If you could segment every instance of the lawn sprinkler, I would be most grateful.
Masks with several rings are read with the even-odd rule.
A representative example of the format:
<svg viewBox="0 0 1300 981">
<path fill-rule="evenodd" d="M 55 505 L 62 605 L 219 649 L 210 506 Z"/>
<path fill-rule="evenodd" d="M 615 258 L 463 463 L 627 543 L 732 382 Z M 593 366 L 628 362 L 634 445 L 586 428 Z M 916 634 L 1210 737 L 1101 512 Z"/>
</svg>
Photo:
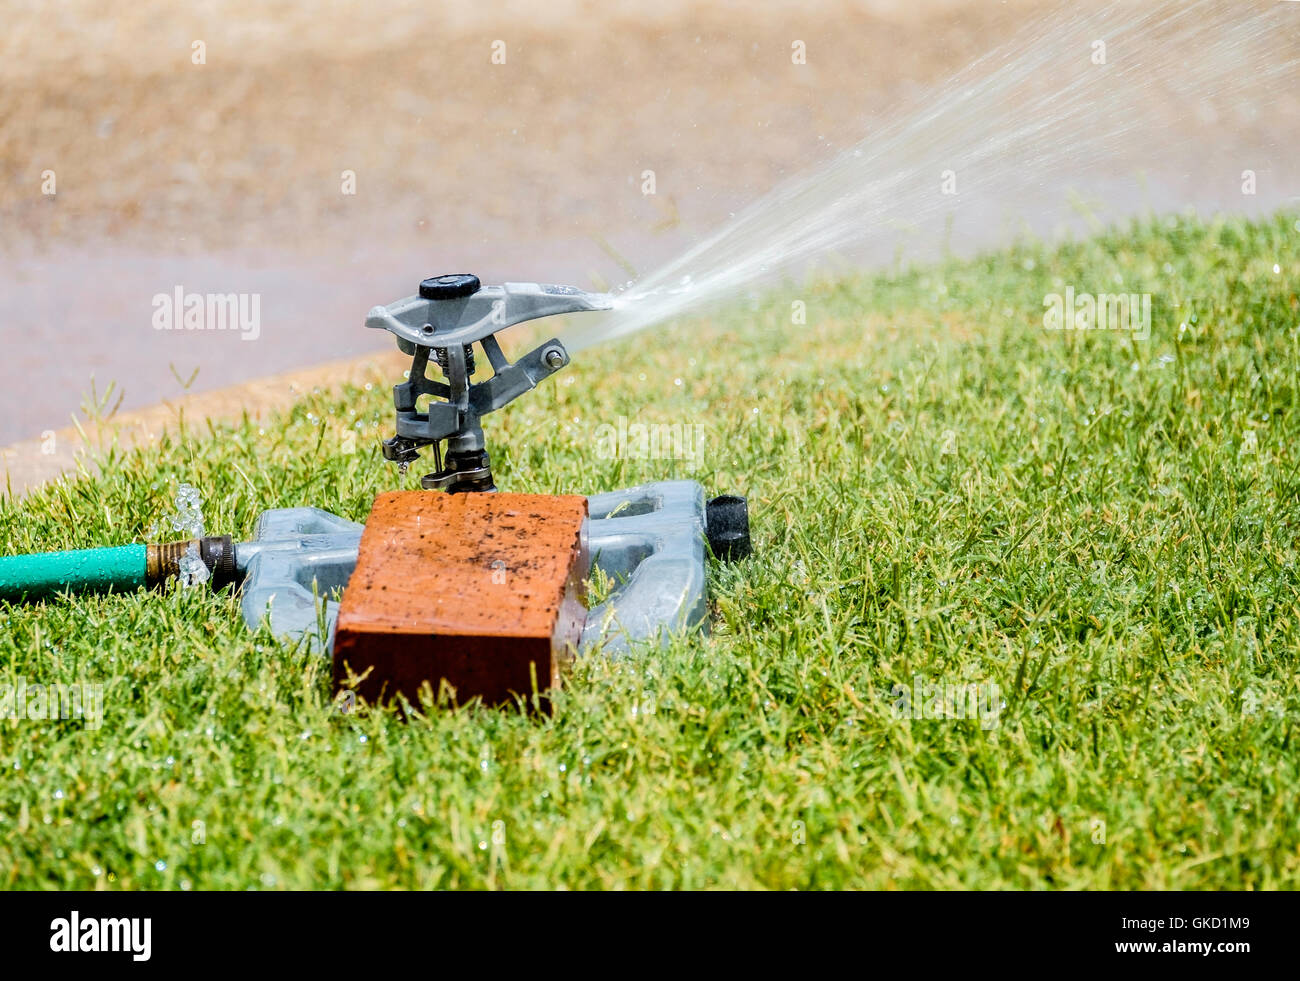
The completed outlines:
<svg viewBox="0 0 1300 981">
<path fill-rule="evenodd" d="M 408 380 L 395 387 L 396 435 L 382 444 L 384 458 L 397 463 L 403 475 L 423 447 L 432 447 L 437 469 L 423 476 L 420 486 L 452 493 L 495 490 L 480 417 L 507 404 L 568 364 L 569 356 L 560 340 L 552 338 L 511 364 L 504 355 L 495 333 L 519 323 L 555 314 L 612 309 L 609 295 L 589 294 L 572 287 L 517 283 L 483 287 L 475 275 L 443 275 L 422 281 L 417 295 L 370 310 L 365 326 L 394 333 L 400 350 L 413 358 Z M 480 345 L 492 368 L 492 378 L 478 383 L 470 382 L 476 366 L 474 344 Z M 432 361 L 446 381 L 431 380 L 427 375 Z M 431 396 L 427 411 L 417 411 L 418 399 Z M 445 468 L 439 445 L 447 441 Z"/>
<path fill-rule="evenodd" d="M 344 684 L 344 660 L 370 669 L 369 695 L 413 691 L 419 681 L 449 680 L 460 693 L 494 700 L 521 689 L 525 668 L 542 688 L 567 658 L 599 650 L 616 656 L 635 644 L 706 626 L 706 541 L 716 558 L 732 562 L 750 553 L 748 514 L 744 498 L 725 494 L 706 503 L 704 488 L 693 480 L 662 481 L 590 496 L 498 495 L 481 419 L 535 387 L 571 361 L 563 344 L 553 337 L 511 364 L 495 335 L 519 323 L 558 314 L 612 309 L 611 297 L 565 286 L 516 283 L 485 287 L 471 274 L 424 279 L 416 295 L 370 310 L 365 326 L 392 332 L 401 351 L 412 358 L 409 376 L 394 387 L 395 435 L 382 441 L 382 453 L 404 475 L 423 449 L 431 452 L 435 468 L 421 477 L 422 490 L 380 494 L 365 526 L 310 506 L 269 510 L 260 515 L 250 542 L 215 535 L 172 543 L 0 558 L 0 600 L 34 599 L 64 591 L 120 591 L 173 579 L 241 588 L 241 613 L 252 630 L 266 620 L 277 638 L 321 645 L 334 656 L 336 680 Z M 588 611 L 573 601 L 596 568 L 613 587 L 608 596 Z M 493 373 L 475 382 L 477 345 Z"/>
</svg>

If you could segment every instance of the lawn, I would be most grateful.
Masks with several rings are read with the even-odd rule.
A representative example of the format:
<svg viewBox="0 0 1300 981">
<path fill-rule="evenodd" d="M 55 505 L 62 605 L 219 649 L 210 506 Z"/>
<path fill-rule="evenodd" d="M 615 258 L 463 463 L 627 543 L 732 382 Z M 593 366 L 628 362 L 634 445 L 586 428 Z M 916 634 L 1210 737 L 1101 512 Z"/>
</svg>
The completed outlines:
<svg viewBox="0 0 1300 981">
<path fill-rule="evenodd" d="M 0 887 L 121 889 L 368 888 L 1294 888 L 1300 880 L 1300 584 L 1293 566 L 1300 534 L 1300 220 L 1292 212 L 1253 222 L 1160 216 L 1057 247 L 1028 242 L 974 259 L 787 286 L 669 329 L 592 351 L 486 424 L 500 487 L 517 492 L 594 492 L 654 479 L 685 477 L 750 498 L 755 557 L 711 570 L 712 631 L 616 662 L 589 658 L 575 668 L 549 714 L 428 703 L 406 720 L 386 710 L 340 711 L 321 657 L 246 630 L 230 595 L 184 589 L 0 607 L 0 684 L 103 683 L 103 722 L 0 720 Z M 146 541 L 184 480 L 204 493 L 208 532 L 247 537 L 261 509 L 310 504 L 362 521 L 374 494 L 399 482 L 377 447 L 392 425 L 387 384 L 310 394 L 275 423 L 191 427 L 155 449 L 107 452 L 102 468 L 0 506 L 0 548 L 8 552 Z M 1151 333 L 1045 330 L 1043 298 L 1066 291 L 1151 293 Z M 591 452 L 599 426 L 627 421 L 703 426 L 704 461 L 611 459 Z M 977 718 L 938 717 L 927 690 L 972 685 L 984 694 Z M 794 300 L 805 305 L 807 325 L 790 324 Z M 900 690 L 922 696 L 900 713 Z"/>
</svg>

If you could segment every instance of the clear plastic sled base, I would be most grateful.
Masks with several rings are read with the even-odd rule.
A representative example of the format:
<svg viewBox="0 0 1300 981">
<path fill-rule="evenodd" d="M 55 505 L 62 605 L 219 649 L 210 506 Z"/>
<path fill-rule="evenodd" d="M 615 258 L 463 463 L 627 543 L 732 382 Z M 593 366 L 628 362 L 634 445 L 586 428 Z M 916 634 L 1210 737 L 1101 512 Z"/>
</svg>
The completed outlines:
<svg viewBox="0 0 1300 981">
<path fill-rule="evenodd" d="M 589 515 L 584 531 L 593 569 L 599 568 L 615 586 L 609 598 L 589 610 L 579 655 L 598 650 L 612 657 L 624 653 L 634 644 L 647 641 L 666 642 L 672 635 L 706 625 L 705 498 L 703 487 L 695 481 L 666 481 L 589 496 Z M 363 526 L 314 507 L 267 510 L 258 519 L 253 540 L 236 545 L 236 568 L 243 577 L 241 612 L 249 629 L 257 629 L 266 618 L 274 635 L 287 644 L 302 640 L 331 652 L 340 594 L 354 570 Z"/>
</svg>

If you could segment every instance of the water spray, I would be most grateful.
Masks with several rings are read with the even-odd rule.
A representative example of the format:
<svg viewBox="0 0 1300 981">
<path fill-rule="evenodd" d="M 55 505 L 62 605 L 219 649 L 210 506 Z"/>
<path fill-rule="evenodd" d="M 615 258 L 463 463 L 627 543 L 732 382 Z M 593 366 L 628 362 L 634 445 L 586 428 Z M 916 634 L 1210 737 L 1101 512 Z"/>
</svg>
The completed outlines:
<svg viewBox="0 0 1300 981">
<path fill-rule="evenodd" d="M 1216 152 L 1215 120 L 1226 117 L 1253 127 L 1268 127 L 1267 113 L 1299 113 L 1300 40 L 1290 4 L 1195 2 L 1174 4 L 1113 3 L 1095 11 L 1061 8 L 1046 19 L 1027 24 L 995 50 L 969 65 L 919 104 L 883 120 L 867 136 L 823 165 L 787 179 L 681 255 L 614 295 L 614 311 L 577 322 L 562 337 L 571 352 L 634 334 L 687 313 L 730 301 L 787 276 L 800 276 L 819 260 L 851 259 L 856 266 L 893 261 L 904 245 L 936 249 L 946 238 L 959 201 L 965 225 L 952 230 L 985 247 L 1009 216 L 997 209 L 1014 201 L 1020 214 L 1056 215 L 1064 204 L 1064 190 L 1097 174 L 1158 174 L 1168 161 L 1202 160 Z M 1243 163 L 1224 160 L 1225 187 L 1233 188 Z"/>
</svg>

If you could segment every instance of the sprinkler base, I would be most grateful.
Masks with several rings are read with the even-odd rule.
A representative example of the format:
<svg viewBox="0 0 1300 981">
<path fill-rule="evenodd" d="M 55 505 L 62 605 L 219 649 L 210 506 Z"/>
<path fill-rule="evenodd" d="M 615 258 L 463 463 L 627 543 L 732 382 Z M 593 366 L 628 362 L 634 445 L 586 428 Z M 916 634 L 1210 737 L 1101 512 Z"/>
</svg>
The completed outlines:
<svg viewBox="0 0 1300 981">
<path fill-rule="evenodd" d="M 642 642 L 666 643 L 673 636 L 706 625 L 706 537 L 710 528 L 703 487 L 695 481 L 665 481 L 589 496 L 585 536 L 592 567 L 617 584 L 605 601 L 589 609 L 578 647 L 579 657 L 598 651 L 608 656 L 619 656 Z M 256 629 L 268 616 L 271 632 L 288 644 L 303 640 L 332 654 L 339 609 L 337 599 L 356 567 L 363 526 L 315 508 L 267 510 L 259 519 L 254 540 L 236 545 L 237 566 L 244 577 L 241 611 L 250 629 Z M 727 535 L 737 533 L 733 506 Z"/>
</svg>

